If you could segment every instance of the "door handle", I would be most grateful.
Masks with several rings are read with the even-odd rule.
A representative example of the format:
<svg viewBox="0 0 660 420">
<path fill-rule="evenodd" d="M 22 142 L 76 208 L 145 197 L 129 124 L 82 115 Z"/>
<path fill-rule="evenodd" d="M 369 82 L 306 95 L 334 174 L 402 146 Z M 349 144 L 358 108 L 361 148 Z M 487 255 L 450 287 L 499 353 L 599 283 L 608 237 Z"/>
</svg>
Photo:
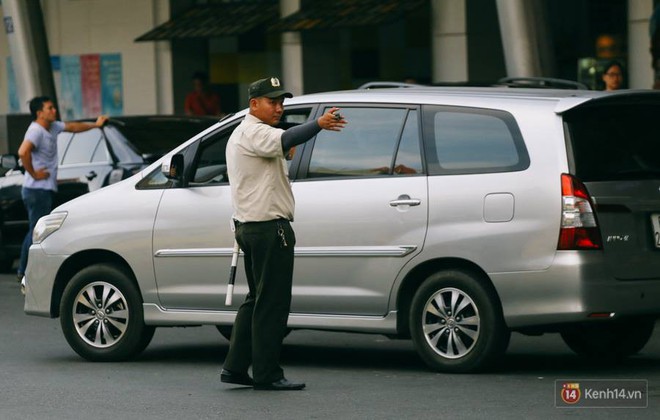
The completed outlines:
<svg viewBox="0 0 660 420">
<path fill-rule="evenodd" d="M 88 181 L 90 181 L 97 177 L 97 173 L 95 171 L 91 171 L 85 176 Z"/>
<path fill-rule="evenodd" d="M 421 204 L 421 200 L 419 199 L 414 199 L 409 196 L 405 194 L 401 195 L 395 200 L 390 201 L 390 206 L 394 207 L 407 205 L 410 206 L 417 206 Z"/>
</svg>

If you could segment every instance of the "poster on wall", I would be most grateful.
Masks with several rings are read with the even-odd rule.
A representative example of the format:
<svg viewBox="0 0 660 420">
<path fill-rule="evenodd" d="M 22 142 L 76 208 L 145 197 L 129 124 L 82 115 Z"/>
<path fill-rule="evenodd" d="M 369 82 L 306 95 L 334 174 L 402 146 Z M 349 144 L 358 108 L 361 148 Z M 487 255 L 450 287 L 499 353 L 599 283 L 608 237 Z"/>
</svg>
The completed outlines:
<svg viewBox="0 0 660 420">
<path fill-rule="evenodd" d="M 112 116 L 123 114 L 123 86 L 121 54 L 92 54 L 51 56 L 51 63 L 53 67 L 53 74 L 58 98 L 60 119 L 67 120 L 86 118 L 93 118 L 101 114 Z M 9 113 L 22 113 L 29 112 L 26 104 L 25 109 L 21 109 L 17 93 L 14 73 L 10 56 L 7 61 Z"/>
<path fill-rule="evenodd" d="M 69 120 L 79 118 L 83 115 L 82 109 L 81 82 L 81 71 L 80 60 L 78 56 L 60 56 L 60 69 L 59 73 L 60 79 L 60 89 L 58 92 L 58 99 L 60 111 L 60 118 L 64 120 Z"/>
<path fill-rule="evenodd" d="M 82 93 L 83 114 L 87 117 L 93 116 L 101 114 L 101 79 L 100 56 L 97 54 L 80 55 L 81 78 L 80 81 Z"/>
<path fill-rule="evenodd" d="M 105 54 L 100 56 L 101 76 L 101 97 L 103 113 L 107 115 L 119 115 L 123 113 L 123 99 L 121 58 L 120 54 Z"/>
<path fill-rule="evenodd" d="M 13 71 L 12 56 L 7 57 L 6 63 L 7 67 L 7 77 L 8 81 L 7 85 L 8 89 L 8 95 L 9 113 L 14 113 L 29 112 L 26 105 L 26 110 L 22 110 L 19 103 L 18 95 L 16 87 L 14 69 Z"/>
</svg>

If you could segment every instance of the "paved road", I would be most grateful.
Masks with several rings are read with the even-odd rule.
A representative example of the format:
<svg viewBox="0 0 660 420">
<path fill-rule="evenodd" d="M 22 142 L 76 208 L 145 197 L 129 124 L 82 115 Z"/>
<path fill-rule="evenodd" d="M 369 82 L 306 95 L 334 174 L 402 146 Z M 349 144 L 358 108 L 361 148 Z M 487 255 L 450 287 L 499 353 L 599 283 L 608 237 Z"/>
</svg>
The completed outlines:
<svg viewBox="0 0 660 420">
<path fill-rule="evenodd" d="M 573 355 L 555 333 L 533 338 L 514 334 L 507 354 L 496 371 L 475 375 L 453 375 L 430 372 L 418 358 L 409 341 L 393 341 L 381 336 L 307 331 L 293 331 L 285 341 L 283 364 L 288 378 L 307 381 L 308 389 L 298 392 L 255 392 L 248 388 L 233 388 L 219 383 L 219 370 L 228 348 L 227 342 L 211 327 L 158 329 L 152 343 L 136 361 L 121 363 L 90 363 L 79 358 L 68 346 L 61 333 L 59 321 L 25 315 L 22 310 L 23 300 L 13 276 L 0 274 L 0 420 L 59 419 L 307 419 L 399 419 L 562 418 L 567 417 L 609 419 L 631 418 L 654 419 L 660 417 L 660 326 L 652 341 L 639 355 L 615 366 L 595 366 Z M 644 409 L 555 409 L 554 381 L 565 378 L 582 379 L 647 379 L 649 384 L 649 407 Z"/>
</svg>

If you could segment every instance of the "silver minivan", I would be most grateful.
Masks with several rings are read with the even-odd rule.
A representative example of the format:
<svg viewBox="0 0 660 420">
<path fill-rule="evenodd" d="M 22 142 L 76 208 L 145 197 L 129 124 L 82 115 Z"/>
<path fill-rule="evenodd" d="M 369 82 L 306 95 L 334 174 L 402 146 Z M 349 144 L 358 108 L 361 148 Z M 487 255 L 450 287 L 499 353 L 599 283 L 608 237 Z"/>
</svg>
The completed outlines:
<svg viewBox="0 0 660 420">
<path fill-rule="evenodd" d="M 608 360 L 633 355 L 648 342 L 660 311 L 660 143 L 657 139 L 660 93 L 651 91 L 606 92 L 503 88 L 428 88 L 362 90 L 306 95 L 285 101 L 284 128 L 314 118 L 336 105 L 350 123 L 342 132 L 323 132 L 297 148 L 288 165 L 296 201 L 295 228 L 297 237 L 293 298 L 288 328 L 359 332 L 412 339 L 421 358 L 435 371 L 466 372 L 484 369 L 506 350 L 511 332 L 534 334 L 557 331 L 577 354 Z M 38 222 L 25 279 L 25 313 L 60 318 L 63 332 L 71 347 L 85 359 L 100 361 L 126 360 L 144 350 L 158 326 L 216 325 L 222 334 L 229 337 L 235 313 L 248 289 L 240 261 L 232 306 L 224 306 L 234 238 L 229 226 L 232 212 L 224 149 L 232 131 L 245 115 L 245 110 L 205 130 L 131 178 L 66 203 Z"/>
</svg>

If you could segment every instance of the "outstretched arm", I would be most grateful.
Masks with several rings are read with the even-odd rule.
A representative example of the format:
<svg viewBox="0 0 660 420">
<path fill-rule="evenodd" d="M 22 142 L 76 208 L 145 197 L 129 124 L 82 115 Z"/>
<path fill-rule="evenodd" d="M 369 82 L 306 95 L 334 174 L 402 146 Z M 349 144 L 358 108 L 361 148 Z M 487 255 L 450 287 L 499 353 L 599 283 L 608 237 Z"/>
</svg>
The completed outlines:
<svg viewBox="0 0 660 420">
<path fill-rule="evenodd" d="M 345 119 L 335 112 L 339 110 L 339 108 L 332 108 L 316 120 L 311 121 L 291 128 L 285 131 L 282 135 L 282 149 L 285 151 L 291 149 L 291 148 L 307 141 L 323 129 L 334 131 L 340 131 L 347 123 Z"/>
<path fill-rule="evenodd" d="M 64 131 L 77 133 L 78 132 L 83 132 L 89 130 L 93 128 L 99 128 L 103 126 L 107 122 L 108 118 L 107 116 L 99 116 L 96 121 L 97 122 L 92 123 L 82 122 L 65 122 Z"/>
</svg>

